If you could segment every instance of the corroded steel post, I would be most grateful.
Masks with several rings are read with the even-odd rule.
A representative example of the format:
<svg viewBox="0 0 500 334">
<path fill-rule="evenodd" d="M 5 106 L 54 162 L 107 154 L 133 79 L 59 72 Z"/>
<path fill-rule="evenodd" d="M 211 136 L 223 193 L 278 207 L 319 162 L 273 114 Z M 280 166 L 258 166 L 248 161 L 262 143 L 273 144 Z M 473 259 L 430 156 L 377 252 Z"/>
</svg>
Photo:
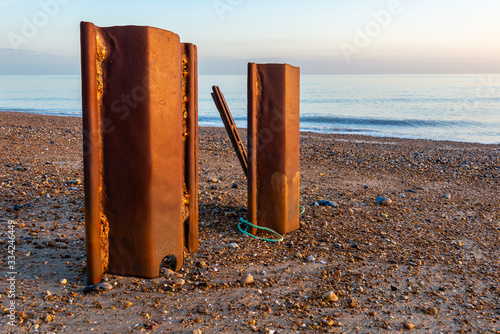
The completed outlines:
<svg viewBox="0 0 500 334">
<path fill-rule="evenodd" d="M 235 123 L 223 94 L 218 86 L 213 86 L 213 93 L 211 94 L 225 126 L 227 132 L 229 136 L 234 149 L 242 167 L 243 171 L 246 177 L 248 174 L 248 160 L 246 151 L 242 141 L 240 137 Z"/>
<path fill-rule="evenodd" d="M 299 166 L 300 124 L 300 69 L 286 64 L 260 64 L 250 63 L 248 69 L 248 207 L 249 221 L 256 225 L 270 228 L 280 233 L 287 233 L 299 229 L 299 196 L 300 170 Z"/>
<path fill-rule="evenodd" d="M 100 200 L 99 195 L 100 181 L 98 177 L 92 177 L 100 174 L 99 138 L 100 136 L 100 109 L 98 105 L 97 90 L 97 75 L 96 56 L 97 52 L 96 33 L 96 27 L 91 24 L 81 24 L 81 54 L 82 76 L 82 103 L 84 154 L 84 173 L 85 209 L 86 255 L 87 279 L 89 284 L 94 284 L 100 281 L 102 273 L 106 269 L 107 259 L 102 259 L 103 255 L 107 254 L 107 249 L 101 251 L 101 245 Z"/>
<path fill-rule="evenodd" d="M 194 45 L 183 47 L 178 36 L 171 32 L 154 28 L 133 26 L 102 28 L 83 21 L 81 25 L 85 180 L 86 208 L 87 276 L 89 284 L 97 283 L 104 272 L 150 278 L 157 277 L 162 260 L 167 256 L 175 256 L 177 271 L 183 265 L 184 223 L 188 221 L 189 250 L 197 249 L 197 190 L 193 183 L 197 181 L 197 148 L 196 51 Z"/>
<path fill-rule="evenodd" d="M 182 83 L 183 95 L 183 116 L 185 124 L 183 135 L 185 153 L 184 164 L 184 175 L 185 191 L 184 202 L 188 209 L 188 217 L 184 224 L 185 234 L 185 243 L 189 252 L 194 252 L 198 250 L 198 202 L 197 198 L 198 190 L 198 90 L 197 49 L 194 44 L 186 43 L 182 43 L 182 61 L 183 79 Z"/>
</svg>

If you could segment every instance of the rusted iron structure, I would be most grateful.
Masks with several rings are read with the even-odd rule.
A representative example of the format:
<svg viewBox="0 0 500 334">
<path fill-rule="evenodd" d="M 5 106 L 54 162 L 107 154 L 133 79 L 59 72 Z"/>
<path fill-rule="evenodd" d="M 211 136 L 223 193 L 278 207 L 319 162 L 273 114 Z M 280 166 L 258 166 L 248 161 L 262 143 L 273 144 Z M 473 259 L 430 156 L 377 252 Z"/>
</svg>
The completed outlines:
<svg viewBox="0 0 500 334">
<path fill-rule="evenodd" d="M 299 197 L 300 175 L 299 157 L 300 133 L 300 69 L 287 64 L 261 64 L 249 63 L 248 68 L 248 207 L 249 223 L 269 228 L 283 234 L 299 229 Z"/>
<path fill-rule="evenodd" d="M 215 104 L 219 112 L 225 126 L 227 132 L 240 163 L 244 172 L 246 177 L 248 173 L 248 164 L 247 153 L 240 137 L 235 123 L 223 94 L 218 86 L 212 86 L 213 91 L 211 94 Z"/>
<path fill-rule="evenodd" d="M 105 272 L 123 275 L 150 278 L 158 277 L 161 261 L 168 256 L 175 257 L 175 270 L 182 267 L 184 246 L 191 252 L 198 250 L 198 227 L 197 106 L 197 57 L 196 46 L 182 43 L 175 33 L 150 27 L 129 26 L 101 28 L 91 23 L 81 22 L 82 91 L 84 142 L 85 210 L 88 285 L 98 283 Z"/>
</svg>

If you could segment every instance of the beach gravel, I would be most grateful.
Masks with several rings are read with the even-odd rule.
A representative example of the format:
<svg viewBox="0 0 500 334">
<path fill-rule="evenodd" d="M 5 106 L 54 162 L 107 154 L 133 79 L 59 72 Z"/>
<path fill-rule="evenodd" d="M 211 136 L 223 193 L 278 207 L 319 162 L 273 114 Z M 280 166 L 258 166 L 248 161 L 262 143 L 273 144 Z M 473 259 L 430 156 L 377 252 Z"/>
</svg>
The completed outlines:
<svg viewBox="0 0 500 334">
<path fill-rule="evenodd" d="M 5 278 L 0 283 L 0 332 L 27 333 L 138 333 L 390 333 L 404 331 L 427 333 L 499 333 L 500 326 L 500 145 L 495 145 L 310 133 L 301 133 L 301 169 L 300 202 L 306 209 L 300 219 L 300 229 L 284 236 L 284 242 L 270 243 L 243 236 L 237 228 L 240 216 L 246 219 L 247 182 L 224 128 L 200 128 L 199 252 L 185 255 L 183 269 L 177 275 L 163 268 L 161 278 L 152 280 L 106 274 L 103 278 L 113 289 L 83 293 L 86 283 L 85 263 L 84 188 L 81 118 L 0 113 L 0 209 L 2 213 L 0 232 L 0 265 L 6 268 L 8 262 L 7 231 L 9 220 L 15 223 L 16 247 L 16 327 L 8 326 L 9 285 Z M 375 200 L 380 195 L 394 200 L 391 206 L 378 205 Z M 309 205 L 321 199 L 328 200 L 337 205 Z M 332 291 L 339 300 L 330 302 L 323 295 Z M 242 278 L 251 273 L 253 284 L 242 284 Z"/>
</svg>

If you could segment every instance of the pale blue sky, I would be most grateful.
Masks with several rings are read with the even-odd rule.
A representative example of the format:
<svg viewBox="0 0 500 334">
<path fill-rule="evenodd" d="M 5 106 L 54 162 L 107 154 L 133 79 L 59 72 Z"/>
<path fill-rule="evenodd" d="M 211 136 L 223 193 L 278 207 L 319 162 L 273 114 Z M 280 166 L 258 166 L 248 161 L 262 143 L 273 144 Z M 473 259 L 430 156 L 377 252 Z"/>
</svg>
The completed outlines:
<svg viewBox="0 0 500 334">
<path fill-rule="evenodd" d="M 0 74 L 15 73 L 42 74 L 79 74 L 79 21 L 90 21 L 99 26 L 126 25 L 148 25 L 173 31 L 181 36 L 182 41 L 196 43 L 199 49 L 200 73 L 218 74 L 233 73 L 245 73 L 247 61 L 268 62 L 287 62 L 301 67 L 304 73 L 500 73 L 500 0 L 353 0 L 349 1 L 321 0 L 206 0 L 168 1 L 42 0 L 38 1 L 18 0 L 0 0 Z"/>
</svg>

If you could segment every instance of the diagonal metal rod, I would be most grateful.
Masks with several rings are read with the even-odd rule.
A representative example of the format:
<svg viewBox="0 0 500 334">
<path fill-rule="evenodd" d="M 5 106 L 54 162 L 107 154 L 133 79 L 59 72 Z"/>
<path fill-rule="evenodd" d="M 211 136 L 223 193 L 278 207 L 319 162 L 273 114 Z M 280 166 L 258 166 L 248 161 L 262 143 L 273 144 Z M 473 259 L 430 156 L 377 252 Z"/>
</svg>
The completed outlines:
<svg viewBox="0 0 500 334">
<path fill-rule="evenodd" d="M 217 86 L 213 86 L 213 93 L 211 93 L 212 97 L 219 112 L 234 149 L 236 153 L 244 172 L 245 176 L 249 175 L 248 174 L 248 166 L 247 153 L 238 132 L 234 121 L 231 115 L 229 108 L 223 95 L 219 87 Z"/>
</svg>

